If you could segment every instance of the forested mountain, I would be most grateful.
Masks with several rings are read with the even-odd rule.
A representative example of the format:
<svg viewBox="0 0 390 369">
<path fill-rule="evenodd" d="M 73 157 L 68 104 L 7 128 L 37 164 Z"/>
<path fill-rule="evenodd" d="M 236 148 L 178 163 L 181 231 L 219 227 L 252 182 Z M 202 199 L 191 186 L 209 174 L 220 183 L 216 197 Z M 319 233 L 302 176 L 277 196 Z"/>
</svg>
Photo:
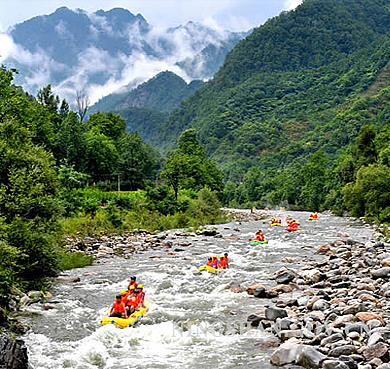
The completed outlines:
<svg viewBox="0 0 390 369">
<path fill-rule="evenodd" d="M 96 90 L 109 93 L 128 84 L 136 85 L 152 77 L 161 71 L 161 64 L 185 76 L 188 80 L 212 78 L 222 64 L 225 56 L 248 32 L 217 31 L 197 23 L 189 22 L 184 25 L 164 30 L 154 29 L 141 14 L 133 15 L 130 11 L 120 8 L 115 8 L 109 11 L 100 10 L 91 14 L 79 9 L 74 11 L 62 6 L 52 14 L 38 16 L 10 28 L 8 33 L 16 45 L 13 52 L 4 60 L 6 64 L 17 68 L 21 72 L 15 81 L 34 94 L 46 83 L 50 83 L 57 92 L 70 101 L 76 90 L 91 90 L 89 95 L 98 94 L 90 87 L 108 86 Z"/>
<path fill-rule="evenodd" d="M 98 112 L 114 112 L 122 116 L 127 121 L 127 129 L 130 131 L 138 131 L 142 139 L 149 141 L 152 135 L 163 123 L 171 111 L 175 108 L 179 107 L 180 103 L 192 95 L 197 90 L 206 84 L 200 80 L 195 80 L 187 84 L 183 79 L 171 72 L 166 71 L 160 73 L 151 79 L 138 86 L 137 88 L 128 92 L 108 95 L 100 100 L 89 109 L 90 114 Z"/>
<path fill-rule="evenodd" d="M 165 71 L 158 74 L 149 80 L 143 83 L 136 88 L 127 92 L 115 94 L 111 94 L 103 98 L 91 107 L 91 112 L 102 111 L 102 112 L 111 111 L 120 111 L 129 107 L 138 108 L 147 108 L 163 112 L 168 112 L 179 106 L 181 102 L 191 96 L 197 90 L 205 85 L 205 82 L 196 79 L 188 84 L 180 77 L 170 71 Z"/>
<path fill-rule="evenodd" d="M 253 164 L 261 168 L 289 166 L 299 158 L 304 157 L 322 148 L 332 159 L 358 135 L 361 126 L 372 123 L 379 129 L 388 122 L 378 118 L 378 114 L 385 115 L 387 97 L 384 91 L 375 97 L 366 97 L 369 88 L 381 79 L 381 88 L 386 87 L 388 75 L 385 68 L 390 59 L 390 0 L 307 0 L 293 11 L 283 13 L 267 22 L 238 44 L 228 55 L 224 64 L 215 77 L 208 85 L 182 104 L 181 108 L 173 112 L 160 131 L 156 132 L 152 141 L 154 145 L 165 150 L 171 148 L 181 131 L 190 127 L 195 128 L 209 155 L 223 165 L 230 178 L 241 178 Z M 376 98 L 375 109 L 367 106 Z M 381 91 L 375 90 L 371 95 Z"/>
</svg>

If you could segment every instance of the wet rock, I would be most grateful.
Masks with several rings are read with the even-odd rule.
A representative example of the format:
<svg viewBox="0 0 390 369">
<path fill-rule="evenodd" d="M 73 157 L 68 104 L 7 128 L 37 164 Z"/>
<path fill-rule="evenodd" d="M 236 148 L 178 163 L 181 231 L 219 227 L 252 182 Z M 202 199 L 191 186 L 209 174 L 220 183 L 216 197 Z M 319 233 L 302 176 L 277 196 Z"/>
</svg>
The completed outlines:
<svg viewBox="0 0 390 369">
<path fill-rule="evenodd" d="M 287 284 L 291 282 L 295 279 L 296 275 L 296 273 L 290 270 L 284 270 L 277 274 L 276 279 L 276 283 L 281 284 Z"/>
<path fill-rule="evenodd" d="M 265 316 L 261 316 L 254 314 L 252 314 L 247 317 L 247 322 L 251 324 L 250 325 L 254 327 L 258 327 L 259 326 L 261 321 L 265 319 Z"/>
<path fill-rule="evenodd" d="M 292 258 L 288 257 L 285 257 L 281 259 L 281 262 L 288 263 L 293 263 L 296 261 Z"/>
<path fill-rule="evenodd" d="M 250 286 L 246 288 L 246 292 L 250 295 L 254 295 L 255 290 L 259 288 L 263 288 L 265 291 L 265 287 L 263 285 L 259 284 L 260 285 L 256 285 Z"/>
<path fill-rule="evenodd" d="M 256 344 L 258 346 L 263 348 L 274 347 L 278 347 L 280 343 L 279 340 L 272 336 L 268 337 L 265 337 L 260 339 Z"/>
<path fill-rule="evenodd" d="M 0 336 L 0 368 L 9 369 L 28 369 L 28 362 L 27 349 L 22 340 L 16 339 L 10 337 L 5 334 L 1 333 Z"/>
<path fill-rule="evenodd" d="M 42 305 L 42 309 L 45 310 L 49 310 L 58 309 L 58 306 L 54 304 L 52 304 L 46 303 Z"/>
</svg>

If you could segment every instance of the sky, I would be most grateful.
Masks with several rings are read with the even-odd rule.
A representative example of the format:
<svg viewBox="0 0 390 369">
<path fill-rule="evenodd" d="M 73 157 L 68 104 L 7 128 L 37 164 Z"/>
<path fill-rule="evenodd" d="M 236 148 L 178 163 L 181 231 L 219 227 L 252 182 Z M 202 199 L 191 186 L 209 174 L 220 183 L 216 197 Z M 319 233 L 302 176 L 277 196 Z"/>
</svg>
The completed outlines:
<svg viewBox="0 0 390 369">
<path fill-rule="evenodd" d="M 29 19 L 35 16 L 53 13 L 57 8 L 65 6 L 73 10 L 79 8 L 89 12 L 94 12 L 100 9 L 107 10 L 117 7 L 128 9 L 133 14 L 140 14 L 154 27 L 170 27 L 185 23 L 189 21 L 200 22 L 217 27 L 233 31 L 245 31 L 263 24 L 266 20 L 279 14 L 284 10 L 291 10 L 300 4 L 303 0 L 0 0 L 0 32 L 4 32 L 11 26 Z"/>
</svg>

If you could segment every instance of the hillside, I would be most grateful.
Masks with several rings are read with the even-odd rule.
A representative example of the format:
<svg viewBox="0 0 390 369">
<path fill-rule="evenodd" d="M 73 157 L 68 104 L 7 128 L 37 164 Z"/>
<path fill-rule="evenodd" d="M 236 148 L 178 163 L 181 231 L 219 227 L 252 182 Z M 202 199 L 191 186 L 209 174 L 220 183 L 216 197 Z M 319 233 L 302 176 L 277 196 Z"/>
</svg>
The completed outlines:
<svg viewBox="0 0 390 369">
<path fill-rule="evenodd" d="M 168 71 L 164 71 L 130 91 L 116 94 L 111 94 L 103 98 L 91 107 L 91 112 L 102 111 L 102 112 L 109 111 L 120 111 L 129 107 L 138 108 L 147 108 L 163 112 L 168 112 L 179 106 L 182 101 L 188 98 L 197 90 L 205 85 L 204 81 L 196 80 L 188 84 L 180 77 L 173 73 Z"/>
<path fill-rule="evenodd" d="M 179 107 L 180 103 L 188 98 L 197 90 L 204 86 L 205 82 L 198 80 L 193 81 L 188 84 L 180 77 L 169 71 L 165 71 L 160 73 L 151 79 L 138 86 L 137 88 L 125 93 L 115 94 L 111 94 L 101 99 L 89 109 L 89 115 L 99 111 L 104 112 L 113 112 L 118 114 L 126 120 L 128 131 L 138 131 L 141 138 L 149 142 L 152 136 L 164 122 L 167 117 L 169 112 Z"/>
<path fill-rule="evenodd" d="M 390 0 L 377 0 L 369 2 L 362 0 L 307 0 L 294 11 L 284 13 L 270 20 L 237 45 L 228 55 L 224 64 L 215 77 L 208 85 L 182 104 L 180 109 L 173 112 L 166 122 L 153 138 L 152 143 L 164 151 L 173 147 L 180 132 L 189 127 L 197 129 L 200 138 L 210 156 L 222 165 L 232 178 L 241 177 L 249 167 L 255 164 L 261 167 L 281 167 L 320 149 L 324 149 L 330 157 L 336 157 L 338 152 L 356 137 L 361 126 L 372 120 L 379 129 L 384 123 L 369 114 L 369 118 L 354 119 L 353 123 L 339 118 L 341 114 L 348 115 L 348 111 L 355 109 L 359 96 L 372 86 L 380 75 L 387 76 L 382 71 L 390 60 L 390 44 L 388 31 L 390 27 Z"/>
</svg>

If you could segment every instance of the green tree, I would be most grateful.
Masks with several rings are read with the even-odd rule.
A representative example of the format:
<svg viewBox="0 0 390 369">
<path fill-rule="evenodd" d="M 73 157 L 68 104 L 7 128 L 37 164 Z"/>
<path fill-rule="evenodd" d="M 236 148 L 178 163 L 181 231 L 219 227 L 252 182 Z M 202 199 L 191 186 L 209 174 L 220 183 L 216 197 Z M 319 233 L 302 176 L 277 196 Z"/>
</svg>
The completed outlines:
<svg viewBox="0 0 390 369">
<path fill-rule="evenodd" d="M 151 146 L 143 141 L 137 132 L 130 132 L 132 133 L 122 135 L 117 144 L 118 155 L 119 155 L 117 168 L 125 184 L 129 190 L 134 190 L 145 187 L 148 181 L 153 180 L 155 175 L 157 162 L 157 155 Z"/>
<path fill-rule="evenodd" d="M 327 159 L 322 151 L 318 151 L 317 153 L 311 155 L 310 162 L 302 168 L 302 176 L 304 180 L 304 184 L 302 188 L 300 198 L 301 196 L 300 202 L 305 209 L 312 211 L 316 211 L 320 210 L 320 206 L 324 203 L 326 195 L 324 189 L 325 179 L 325 175 L 327 167 Z"/>
<path fill-rule="evenodd" d="M 389 207 L 390 207 L 390 183 L 388 179 L 390 178 L 390 168 L 383 165 L 372 164 L 366 167 L 362 167 L 358 170 L 357 175 L 356 182 L 347 184 L 344 188 L 343 192 L 345 203 L 352 216 L 358 217 L 363 216 L 378 218 L 382 211 Z"/>
<path fill-rule="evenodd" d="M 68 163 L 75 166 L 75 169 L 81 172 L 85 170 L 86 161 L 85 156 L 87 146 L 85 132 L 85 127 L 79 121 L 75 112 L 70 112 L 63 120 L 58 130 L 57 134 L 55 155 L 58 161 L 66 159 Z"/>
<path fill-rule="evenodd" d="M 87 127 L 88 130 L 97 129 L 101 133 L 115 141 L 119 139 L 125 132 L 126 126 L 126 121 L 118 115 L 111 113 L 102 113 L 98 112 L 90 116 L 88 120 Z"/>
<path fill-rule="evenodd" d="M 99 181 L 103 179 L 107 179 L 107 176 L 111 176 L 115 171 L 117 167 L 118 153 L 114 143 L 112 139 L 101 133 L 99 129 L 95 127 L 84 133 L 86 141 L 86 151 L 85 155 L 86 165 L 86 173 L 92 176 L 94 179 Z"/>
<path fill-rule="evenodd" d="M 3 217 L 2 226 L 0 224 L 0 242 L 3 242 L 3 251 L 8 249 L 11 254 L 16 257 L 15 263 L 9 266 L 13 271 L 14 279 L 28 288 L 40 287 L 45 277 L 53 276 L 59 271 L 58 256 L 59 244 L 57 220 L 61 210 L 57 198 L 57 178 L 55 170 L 53 157 L 42 148 L 33 144 L 29 137 L 29 132 L 14 121 L 6 121 L 0 124 L 0 213 Z"/>
</svg>

